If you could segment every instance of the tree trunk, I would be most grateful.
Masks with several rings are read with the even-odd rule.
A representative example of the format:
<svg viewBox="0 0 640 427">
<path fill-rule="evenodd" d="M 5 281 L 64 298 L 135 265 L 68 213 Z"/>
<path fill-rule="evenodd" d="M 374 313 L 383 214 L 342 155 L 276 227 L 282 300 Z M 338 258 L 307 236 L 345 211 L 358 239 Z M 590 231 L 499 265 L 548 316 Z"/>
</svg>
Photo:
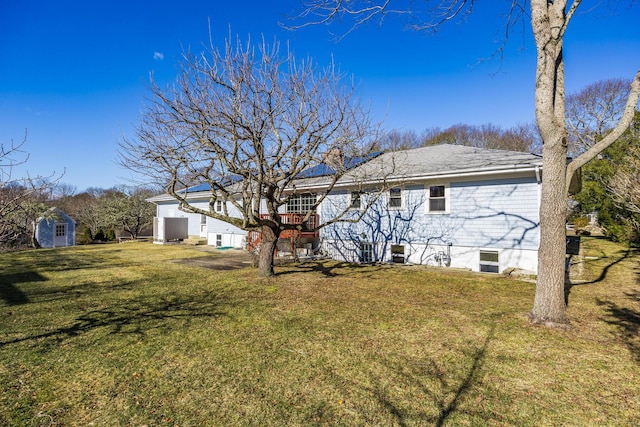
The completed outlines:
<svg viewBox="0 0 640 427">
<path fill-rule="evenodd" d="M 540 242 L 538 254 L 538 273 L 534 303 L 530 316 L 532 322 L 550 326 L 567 324 L 565 294 L 566 230 L 567 201 L 566 180 L 568 138 L 565 123 L 565 109 L 563 43 L 563 36 L 568 20 L 565 12 L 566 0 L 551 2 L 544 0 L 531 0 L 532 26 L 537 49 L 536 87 L 535 98 L 536 119 L 543 142 L 543 162 L 540 215 Z"/>
<path fill-rule="evenodd" d="M 31 240 L 31 244 L 34 249 L 38 249 L 41 248 L 41 245 L 40 245 L 36 235 L 36 231 L 37 229 L 35 223 L 35 221 L 33 227 L 32 225 Z"/>
<path fill-rule="evenodd" d="M 566 230 L 567 199 L 565 189 L 566 169 L 565 150 L 561 140 L 554 143 L 547 141 L 543 148 L 543 165 L 542 194 L 540 210 L 540 241 L 538 257 L 538 275 L 533 309 L 530 314 L 530 318 L 533 323 L 545 324 L 550 326 L 567 324 L 565 297 Z"/>
<path fill-rule="evenodd" d="M 262 234 L 258 256 L 258 267 L 259 269 L 258 276 L 262 278 L 274 277 L 274 254 L 276 249 L 279 233 L 275 230 L 271 229 L 270 227 L 264 226 L 261 231 Z"/>
</svg>

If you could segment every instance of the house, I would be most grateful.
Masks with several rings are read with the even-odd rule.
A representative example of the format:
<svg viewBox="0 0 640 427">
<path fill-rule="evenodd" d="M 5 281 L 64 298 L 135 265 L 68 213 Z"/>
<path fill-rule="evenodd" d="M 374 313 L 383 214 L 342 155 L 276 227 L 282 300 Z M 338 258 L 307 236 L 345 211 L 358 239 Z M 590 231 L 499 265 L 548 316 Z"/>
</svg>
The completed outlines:
<svg viewBox="0 0 640 427">
<path fill-rule="evenodd" d="M 533 154 L 444 144 L 384 154 L 354 169 L 354 175 L 372 177 L 368 183 L 343 177 L 340 190 L 336 188 L 321 206 L 320 216 L 327 219 L 351 204 L 354 216 L 367 206 L 360 220 L 354 223 L 338 222 L 321 230 L 321 244 L 324 252 L 335 259 L 354 262 L 394 262 L 465 268 L 477 271 L 498 273 L 512 267 L 537 273 L 537 253 L 539 242 L 539 212 L 542 157 Z M 388 190 L 368 207 L 367 198 L 376 185 L 376 177 L 383 177 Z M 318 183 L 307 183 L 307 192 L 322 191 Z"/>
<path fill-rule="evenodd" d="M 335 259 L 352 262 L 388 262 L 446 266 L 496 273 L 512 267 L 537 273 L 537 253 L 539 242 L 539 213 L 542 158 L 535 154 L 443 144 L 410 150 L 382 154 L 356 166 L 339 180 L 311 217 L 307 234 L 303 226 L 301 234 L 280 236 L 283 243 L 278 249 L 294 248 L 323 253 Z M 260 234 L 247 232 L 231 225 L 208 217 L 180 212 L 177 202 L 167 194 L 149 199 L 158 205 L 158 216 L 180 216 L 189 218 L 189 233 L 201 236 L 214 246 L 250 246 Z M 313 175 L 299 178 L 296 184 L 296 195 L 286 207 L 285 220 L 296 221 L 303 217 L 318 195 L 326 192 L 327 176 Z M 196 187 L 189 190 L 189 200 L 207 209 L 209 189 Z M 350 222 L 337 222 L 317 230 L 313 227 L 345 211 Z"/>
<path fill-rule="evenodd" d="M 247 245 L 247 231 L 220 220 L 203 215 L 181 211 L 177 202 L 170 194 L 164 194 L 146 199 L 156 205 L 156 217 L 154 221 L 154 243 L 161 243 L 190 239 L 195 242 L 199 240 L 211 246 L 243 248 Z M 200 185 L 189 188 L 187 198 L 192 205 L 205 210 L 209 210 L 209 202 L 211 193 L 208 185 Z M 228 207 L 230 216 L 240 217 L 240 212 L 229 202 Z M 215 211 L 219 213 L 223 212 L 223 201 L 218 201 L 214 207 Z M 183 218 L 177 221 L 173 218 Z"/>
<path fill-rule="evenodd" d="M 70 246 L 75 246 L 75 221 L 59 208 L 52 207 L 41 217 L 36 222 L 36 226 L 35 233 L 36 239 L 41 247 L 48 248 Z"/>
</svg>

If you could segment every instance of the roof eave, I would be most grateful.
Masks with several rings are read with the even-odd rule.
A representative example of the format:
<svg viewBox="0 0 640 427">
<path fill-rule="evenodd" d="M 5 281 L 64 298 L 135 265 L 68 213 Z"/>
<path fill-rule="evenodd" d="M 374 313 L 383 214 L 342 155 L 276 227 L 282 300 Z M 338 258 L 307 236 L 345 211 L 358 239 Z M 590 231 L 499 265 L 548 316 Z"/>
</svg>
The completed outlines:
<svg viewBox="0 0 640 427">
<path fill-rule="evenodd" d="M 351 187 L 355 184 L 373 185 L 382 182 L 393 182 L 397 183 L 411 181 L 422 181 L 436 179 L 442 179 L 463 178 L 476 176 L 497 175 L 504 175 L 525 172 L 534 172 L 542 169 L 542 163 L 538 164 L 530 164 L 519 166 L 517 165 L 506 168 L 487 168 L 470 170 L 446 171 L 426 174 L 404 175 L 395 175 L 383 178 L 377 178 L 362 180 L 355 179 L 340 181 L 334 185 L 333 189 Z M 297 189 L 310 190 L 320 190 L 324 187 L 326 187 L 326 183 L 319 183 L 306 186 L 297 186 Z"/>
</svg>

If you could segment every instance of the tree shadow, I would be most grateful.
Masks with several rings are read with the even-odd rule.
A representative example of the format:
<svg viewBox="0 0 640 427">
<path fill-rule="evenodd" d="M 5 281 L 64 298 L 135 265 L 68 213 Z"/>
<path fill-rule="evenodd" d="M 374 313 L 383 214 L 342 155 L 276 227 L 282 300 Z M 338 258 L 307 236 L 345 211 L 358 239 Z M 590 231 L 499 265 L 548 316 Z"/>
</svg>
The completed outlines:
<svg viewBox="0 0 640 427">
<path fill-rule="evenodd" d="M 46 278 L 37 272 L 27 271 L 27 272 L 11 274 L 4 274 L 0 275 L 0 299 L 4 300 L 9 306 L 22 305 L 30 302 L 30 300 L 26 293 L 25 293 L 15 285 L 19 283 L 38 282 L 43 282 L 47 280 Z"/>
<path fill-rule="evenodd" d="M 282 276 L 302 272 L 316 272 L 321 274 L 326 277 L 332 277 L 345 276 L 351 274 L 356 274 L 365 269 L 369 271 L 376 271 L 386 267 L 386 266 L 377 263 L 369 264 L 362 264 L 336 261 L 327 259 L 302 261 L 291 264 L 291 269 L 277 272 L 276 276 Z"/>
<path fill-rule="evenodd" d="M 564 290 L 565 294 L 565 304 L 568 305 L 572 288 L 576 286 L 590 285 L 599 283 L 605 280 L 611 268 L 633 256 L 635 251 L 636 250 L 628 248 L 625 250 L 616 253 L 621 255 L 607 263 L 602 269 L 598 277 L 592 280 L 584 282 L 576 282 L 572 281 L 567 271 L 565 279 L 565 286 Z M 613 258 L 613 256 L 605 256 L 600 259 L 606 259 Z"/>
<path fill-rule="evenodd" d="M 229 301 L 218 295 L 209 294 L 205 295 L 172 295 L 166 296 L 143 296 L 129 300 L 119 300 L 114 304 L 106 307 L 85 311 L 66 324 L 48 330 L 45 324 L 40 330 L 28 335 L 18 334 L 12 338 L 0 339 L 0 348 L 13 344 L 25 342 L 32 342 L 44 347 L 58 345 L 64 341 L 102 329 L 107 336 L 119 334 L 131 334 L 143 337 L 150 331 L 159 329 L 163 330 L 171 327 L 171 321 L 186 320 L 201 317 L 217 317 L 224 316 L 225 312 L 222 308 L 229 305 Z"/>
<path fill-rule="evenodd" d="M 95 284 L 70 285 L 61 287 L 36 286 L 35 284 L 44 282 L 48 280 L 40 271 L 50 273 L 89 269 L 99 266 L 101 269 L 112 268 L 109 261 L 119 249 L 112 250 L 108 253 L 103 253 L 98 256 L 91 253 L 81 252 L 67 253 L 66 248 L 58 248 L 24 252 L 11 258 L 11 262 L 5 264 L 0 261 L 0 299 L 10 306 L 26 304 L 36 301 L 42 302 L 41 297 L 46 295 L 64 297 L 70 296 L 75 289 L 74 297 L 83 292 L 83 288 L 90 290 Z M 56 251 L 54 256 L 50 255 L 49 251 Z M 52 297 L 51 301 L 58 298 Z"/>
<path fill-rule="evenodd" d="M 53 272 L 79 270 L 89 268 L 98 265 L 102 268 L 109 265 L 109 260 L 114 259 L 119 259 L 117 253 L 121 251 L 120 249 L 114 249 L 110 248 L 108 252 L 104 251 L 98 254 L 87 251 L 80 252 L 76 251 L 72 252 L 67 250 L 68 248 L 56 248 L 54 249 L 44 249 L 28 251 L 11 258 L 11 264 L 5 267 L 0 264 L 6 272 L 13 273 L 20 273 L 34 271 L 42 271 Z M 50 251 L 56 251 L 53 257 Z M 4 276 L 4 273 L 0 273 L 0 277 Z"/>
<path fill-rule="evenodd" d="M 360 387 L 373 396 L 381 406 L 385 408 L 399 426 L 429 423 L 438 427 L 445 425 L 452 415 L 460 411 L 460 405 L 463 399 L 481 380 L 481 371 L 487 354 L 488 348 L 494 337 L 496 326 L 492 326 L 485 338 L 479 346 L 473 346 L 464 350 L 461 356 L 470 360 L 463 376 L 455 375 L 456 380 L 451 380 L 446 363 L 441 360 L 432 358 L 425 360 L 418 357 L 405 356 L 400 360 L 394 360 L 388 357 L 379 360 L 389 373 L 382 375 L 372 373 L 371 385 L 353 384 Z M 388 394 L 381 378 L 398 377 L 402 382 L 418 388 L 420 394 L 430 397 L 437 410 L 436 416 L 426 409 L 416 412 L 414 407 L 406 407 L 394 401 L 393 397 Z"/>
<path fill-rule="evenodd" d="M 605 308 L 607 316 L 604 320 L 608 323 L 617 327 L 618 335 L 624 342 L 639 364 L 640 364 L 640 311 L 614 303 L 615 302 L 598 299 L 597 304 Z M 625 296 L 636 304 L 640 303 L 640 291 L 633 291 L 625 294 Z"/>
<path fill-rule="evenodd" d="M 611 268 L 623 261 L 627 259 L 633 255 L 634 250 L 628 248 L 623 251 L 619 251 L 618 254 L 623 253 L 619 257 L 613 260 L 606 265 L 602 270 L 597 278 L 587 282 L 581 284 L 585 285 L 598 283 L 606 279 L 608 273 Z M 612 258 L 610 257 L 604 257 L 607 258 Z"/>
</svg>

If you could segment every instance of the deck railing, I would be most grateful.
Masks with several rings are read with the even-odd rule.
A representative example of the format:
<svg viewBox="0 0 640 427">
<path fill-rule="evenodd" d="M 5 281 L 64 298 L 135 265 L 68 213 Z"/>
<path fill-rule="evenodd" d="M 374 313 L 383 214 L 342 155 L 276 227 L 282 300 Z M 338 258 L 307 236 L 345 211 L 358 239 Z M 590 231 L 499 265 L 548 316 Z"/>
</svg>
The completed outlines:
<svg viewBox="0 0 640 427">
<path fill-rule="evenodd" d="M 311 214 L 307 221 L 303 221 L 306 215 L 307 214 L 295 213 L 284 213 L 279 215 L 283 224 L 292 225 L 301 225 L 301 230 L 285 230 L 280 234 L 280 238 L 285 239 L 291 239 L 292 249 L 293 250 L 294 239 L 301 238 L 317 238 L 319 234 L 318 230 L 313 230 L 319 225 L 319 218 L 318 214 Z M 258 247 L 262 236 L 260 232 L 256 231 L 251 231 L 248 236 L 247 243 L 247 249 L 252 250 Z M 260 214 L 261 218 L 267 218 L 269 214 Z"/>
</svg>

